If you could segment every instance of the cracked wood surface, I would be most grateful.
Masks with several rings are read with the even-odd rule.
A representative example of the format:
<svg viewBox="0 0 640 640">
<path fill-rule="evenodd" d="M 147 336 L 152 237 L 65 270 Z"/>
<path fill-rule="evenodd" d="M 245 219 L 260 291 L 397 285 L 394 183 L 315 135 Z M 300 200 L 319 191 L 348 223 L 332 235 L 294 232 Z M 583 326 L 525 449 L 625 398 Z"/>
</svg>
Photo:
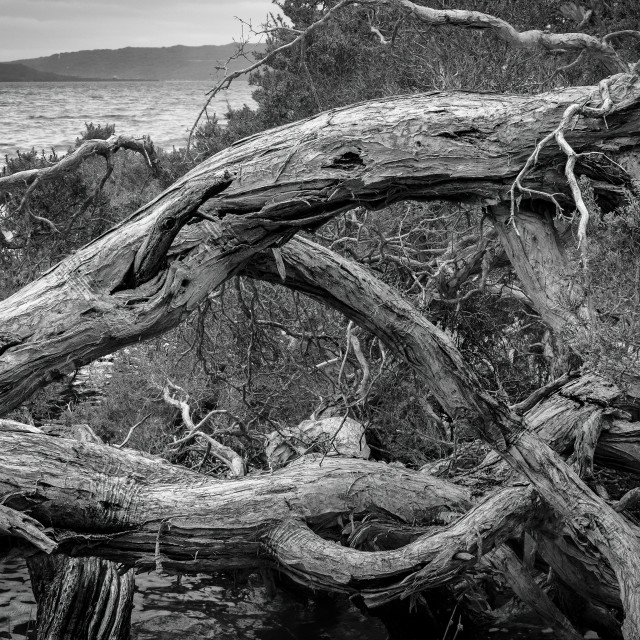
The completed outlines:
<svg viewBox="0 0 640 640">
<path fill-rule="evenodd" d="M 582 86 L 536 96 L 502 96 L 456 93 L 393 98 L 339 109 L 241 141 L 199 166 L 121 225 L 103 235 L 0 305 L 1 330 L 12 338 L 0 358 L 0 401 L 4 411 L 14 407 L 53 376 L 132 342 L 149 337 L 175 326 L 214 288 L 245 265 L 258 251 L 286 240 L 299 229 L 314 228 L 342 210 L 363 204 L 373 208 L 402 199 L 468 199 L 489 204 L 502 202 L 541 134 L 554 130 L 568 104 L 588 100 L 594 89 Z M 616 573 L 626 614 L 624 631 L 627 638 L 640 638 L 640 545 L 626 522 L 583 484 L 579 477 L 502 404 L 486 402 L 471 373 L 459 370 L 463 360 L 437 342 L 435 334 L 425 334 L 441 374 L 455 378 L 467 405 L 457 416 L 475 420 L 482 409 L 479 434 L 529 479 L 538 492 L 563 518 L 576 537 L 585 536 L 607 559 Z M 607 122 L 586 118 L 578 121 L 568 138 L 575 151 L 632 148 L 638 143 L 639 79 L 634 76 L 618 76 L 611 85 L 615 105 Z M 170 254 L 167 264 L 136 279 L 136 267 L 144 263 L 147 247 L 166 246 L 156 225 L 161 216 L 175 209 L 189 217 L 199 212 L 224 218 L 224 224 L 207 239 Z M 130 509 L 126 502 L 115 509 L 112 500 L 126 489 L 104 481 L 104 470 L 97 480 L 104 483 L 105 506 L 81 502 L 66 514 L 72 524 L 116 525 Z M 529 187 L 564 192 L 568 191 L 558 167 L 563 156 L 556 148 L 544 147 L 538 167 L 527 176 Z M 147 531 L 147 545 L 169 535 L 174 525 L 162 522 L 181 511 L 183 495 L 157 507 L 153 531 Z M 51 500 L 31 506 L 27 499 L 39 498 L 43 492 L 70 491 L 82 496 L 87 486 L 44 487 L 36 477 L 27 482 L 26 504 L 46 521 Z M 83 465 L 88 445 L 75 442 L 65 461 L 66 473 Z M 3 455 L 15 453 L 32 434 L 21 432 L 16 443 L 4 443 Z M 150 504 L 161 498 L 148 488 L 143 494 Z M 213 196 L 211 189 L 224 181 L 225 189 Z"/>
<path fill-rule="evenodd" d="M 338 109 L 243 140 L 204 162 L 116 228 L 109 231 L 0 304 L 0 327 L 11 338 L 0 355 L 0 405 L 5 412 L 17 406 L 39 387 L 60 375 L 139 339 L 150 337 L 176 326 L 212 290 L 232 274 L 257 251 L 287 239 L 299 229 L 315 227 L 341 211 L 360 205 L 375 207 L 408 198 L 471 200 L 493 203 L 506 199 L 512 181 L 521 169 L 540 135 L 554 129 L 567 105 L 598 95 L 594 87 L 578 87 L 532 96 L 450 93 L 396 97 Z M 640 82 L 636 76 L 619 75 L 610 86 L 615 105 L 605 124 L 599 119 L 582 118 L 567 138 L 575 150 L 602 151 L 634 147 L 640 140 L 637 113 L 640 109 Z M 162 217 L 183 220 L 198 212 L 227 218 L 222 234 L 181 254 L 180 261 L 163 264 L 161 259 L 173 229 L 162 229 Z M 528 186 L 567 193 L 559 163 L 562 153 L 549 146 L 542 151 L 538 167 L 528 175 Z M 224 191 L 215 195 L 215 186 L 225 182 Z"/>
</svg>

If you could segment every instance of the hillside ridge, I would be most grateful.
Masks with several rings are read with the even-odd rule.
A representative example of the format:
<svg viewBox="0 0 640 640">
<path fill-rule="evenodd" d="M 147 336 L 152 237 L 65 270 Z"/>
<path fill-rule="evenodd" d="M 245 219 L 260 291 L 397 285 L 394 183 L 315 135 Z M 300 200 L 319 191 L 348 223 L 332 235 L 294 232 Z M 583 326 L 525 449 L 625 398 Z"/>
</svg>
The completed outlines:
<svg viewBox="0 0 640 640">
<path fill-rule="evenodd" d="M 43 71 L 29 67 L 20 63 L 0 63 L 0 82 L 63 82 L 89 80 L 92 78 L 85 78 L 63 75 L 55 73 Z"/>
<path fill-rule="evenodd" d="M 21 64 L 40 72 L 80 78 L 102 79 L 161 80 L 198 80 L 207 81 L 221 76 L 222 72 L 216 69 L 217 65 L 224 64 L 237 49 L 234 43 L 224 45 L 212 45 L 194 46 L 176 45 L 169 47 L 129 47 L 118 49 L 102 49 L 65 52 L 38 58 L 15 60 L 11 64 Z M 257 44 L 244 47 L 249 60 L 242 58 L 230 62 L 228 66 L 230 71 L 239 70 L 247 66 L 254 60 L 252 53 L 264 50 L 264 46 Z"/>
</svg>

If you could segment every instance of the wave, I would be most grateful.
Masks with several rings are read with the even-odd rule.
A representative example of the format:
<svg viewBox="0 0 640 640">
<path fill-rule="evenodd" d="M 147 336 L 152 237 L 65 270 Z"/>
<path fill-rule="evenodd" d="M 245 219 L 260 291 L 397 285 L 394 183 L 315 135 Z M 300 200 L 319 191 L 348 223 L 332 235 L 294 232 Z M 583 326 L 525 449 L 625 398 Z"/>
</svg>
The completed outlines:
<svg viewBox="0 0 640 640">
<path fill-rule="evenodd" d="M 164 81 L 149 83 L 100 83 L 99 91 L 89 83 L 17 83 L 3 87 L 0 102 L 0 121 L 2 125 L 0 147 L 0 165 L 5 154 L 14 155 L 16 150 L 45 149 L 66 150 L 83 131 L 85 122 L 99 124 L 116 123 L 116 132 L 131 135 L 148 135 L 160 146 L 166 148 L 184 146 L 190 129 L 204 103 L 206 90 L 210 88 L 208 82 L 178 81 Z M 249 85 L 245 81 L 234 85 L 212 105 L 209 112 L 217 111 L 221 124 L 228 108 L 241 108 L 244 104 L 255 105 L 251 98 Z"/>
</svg>

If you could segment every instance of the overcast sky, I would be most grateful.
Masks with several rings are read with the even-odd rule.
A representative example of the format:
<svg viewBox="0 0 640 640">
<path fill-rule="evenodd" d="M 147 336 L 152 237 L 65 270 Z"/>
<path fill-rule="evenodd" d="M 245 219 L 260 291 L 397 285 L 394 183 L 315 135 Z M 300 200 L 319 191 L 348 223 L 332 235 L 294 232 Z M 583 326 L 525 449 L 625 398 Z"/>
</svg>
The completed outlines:
<svg viewBox="0 0 640 640">
<path fill-rule="evenodd" d="M 275 9 L 270 0 L 0 0 L 0 61 L 39 57 L 56 53 L 92 49 L 112 49 L 130 46 L 153 46 L 224 44 L 240 39 L 241 26 L 234 16 L 260 24 L 270 10 Z"/>
</svg>

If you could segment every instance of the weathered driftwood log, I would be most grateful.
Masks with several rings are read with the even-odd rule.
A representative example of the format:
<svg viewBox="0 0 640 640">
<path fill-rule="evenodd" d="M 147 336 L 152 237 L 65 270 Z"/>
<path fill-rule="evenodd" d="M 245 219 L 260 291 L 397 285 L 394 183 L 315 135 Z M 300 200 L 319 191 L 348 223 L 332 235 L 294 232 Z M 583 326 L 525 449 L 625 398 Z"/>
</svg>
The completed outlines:
<svg viewBox="0 0 640 640">
<path fill-rule="evenodd" d="M 178 324 L 204 296 L 260 249 L 283 241 L 300 228 L 312 228 L 342 210 L 363 204 L 372 207 L 407 198 L 472 200 L 493 203 L 507 199 L 511 182 L 520 171 L 541 135 L 554 129 L 568 105 L 590 99 L 599 100 L 596 89 L 582 86 L 535 96 L 494 96 L 487 94 L 433 94 L 387 99 L 336 110 L 247 139 L 207 160 L 118 227 L 100 237 L 0 305 L 0 322 L 7 347 L 0 356 L 0 404 L 4 411 L 16 406 L 37 388 L 61 373 L 137 340 L 160 333 Z M 640 109 L 640 83 L 636 75 L 619 75 L 610 87 L 614 105 L 605 125 L 600 119 L 581 119 L 567 137 L 576 151 L 630 148 L 640 140 L 637 113 Z M 165 261 L 166 251 L 184 224 L 196 222 L 201 214 L 229 218 L 222 233 L 205 244 L 183 249 L 179 261 Z M 545 146 L 534 169 L 527 176 L 528 187 L 568 193 L 557 164 L 562 152 Z"/>
<path fill-rule="evenodd" d="M 520 172 L 542 132 L 553 131 L 569 104 L 594 98 L 591 88 L 573 88 L 533 97 L 448 94 L 394 98 L 337 110 L 248 139 L 209 159 L 121 225 L 84 248 L 0 305 L 5 348 L 0 355 L 0 403 L 8 410 L 54 376 L 126 344 L 161 332 L 177 324 L 208 292 L 242 267 L 257 251 L 289 239 L 297 229 L 315 227 L 342 210 L 363 204 L 374 208 L 399 199 L 470 199 L 490 204 L 505 200 L 514 177 Z M 628 638 L 640 637 L 640 546 L 632 529 L 579 479 L 517 416 L 486 394 L 450 342 L 433 327 L 425 327 L 419 346 L 433 359 L 430 370 L 423 370 L 437 398 L 456 420 L 467 422 L 515 468 L 523 472 L 543 497 L 563 518 L 575 537 L 585 536 L 611 564 L 619 582 L 626 614 L 625 631 Z M 636 75 L 617 76 L 611 84 L 614 105 L 608 116 L 608 128 L 598 119 L 581 119 L 567 136 L 576 151 L 632 147 L 640 140 L 636 115 L 640 105 L 640 84 Z M 541 151 L 538 165 L 527 174 L 528 187 L 568 192 L 556 165 L 560 152 L 548 146 Z M 167 251 L 182 227 L 203 217 L 225 217 L 223 226 L 212 226 L 208 242 L 185 246 L 166 259 Z M 103 516 L 91 510 L 83 513 L 87 522 Z M 164 539 L 166 524 L 159 525 L 155 538 Z"/>
<path fill-rule="evenodd" d="M 409 523 L 434 521 L 470 506 L 465 491 L 448 482 L 378 463 L 330 458 L 301 461 L 283 472 L 228 482 L 208 479 L 160 460 L 131 451 L 104 447 L 90 442 L 78 443 L 10 425 L 0 431 L 0 451 L 15 452 L 1 457 L 0 498 L 12 506 L 4 509 L 10 512 L 27 502 L 39 519 L 50 525 L 48 542 L 60 552 L 97 555 L 143 568 L 157 568 L 171 572 L 193 572 L 231 568 L 274 567 L 308 587 L 359 594 L 369 606 L 377 606 L 398 597 L 452 582 L 505 539 L 518 539 L 524 531 L 544 525 L 543 511 L 528 487 L 518 486 L 497 492 L 449 527 L 430 527 L 424 536 L 411 532 L 396 551 L 362 552 L 322 539 L 309 528 L 378 511 L 388 518 L 390 513 Z M 93 570 L 104 580 L 117 578 L 108 563 L 96 561 L 95 566 L 37 558 L 34 577 L 47 583 L 36 582 L 41 607 L 52 606 L 55 589 L 77 594 L 79 599 L 66 599 L 55 616 L 44 617 L 41 629 L 82 623 L 71 614 L 83 604 Z M 559 550 L 550 542 L 553 553 L 550 565 L 560 564 L 559 574 L 565 577 L 567 557 L 572 562 L 589 597 L 602 601 L 601 590 L 583 576 L 591 558 L 575 562 L 575 551 Z M 113 599 L 109 606 L 123 607 L 127 585 L 105 590 Z M 605 601 L 619 606 L 618 591 L 608 576 L 612 596 Z M 54 572 L 64 567 L 70 572 L 66 577 Z M 113 624 L 121 624 L 121 615 L 109 618 Z M 19 449 L 30 453 L 14 454 Z"/>
<path fill-rule="evenodd" d="M 378 510 L 407 522 L 434 522 L 445 512 L 463 512 L 470 504 L 466 491 L 446 481 L 380 463 L 328 457 L 296 463 L 279 472 L 225 481 L 213 480 L 140 453 L 0 426 L 0 498 L 11 511 L 28 508 L 36 519 L 49 525 L 59 553 L 95 555 L 141 568 L 156 568 L 171 572 L 192 572 L 263 566 L 276 568 L 306 585 L 361 594 L 368 604 L 379 604 L 399 596 L 445 583 L 471 566 L 494 545 L 512 536 L 517 537 L 540 517 L 533 491 L 520 487 L 503 490 L 434 534 L 421 537 L 398 551 L 372 553 L 343 547 L 322 539 L 310 527 Z"/>
</svg>

